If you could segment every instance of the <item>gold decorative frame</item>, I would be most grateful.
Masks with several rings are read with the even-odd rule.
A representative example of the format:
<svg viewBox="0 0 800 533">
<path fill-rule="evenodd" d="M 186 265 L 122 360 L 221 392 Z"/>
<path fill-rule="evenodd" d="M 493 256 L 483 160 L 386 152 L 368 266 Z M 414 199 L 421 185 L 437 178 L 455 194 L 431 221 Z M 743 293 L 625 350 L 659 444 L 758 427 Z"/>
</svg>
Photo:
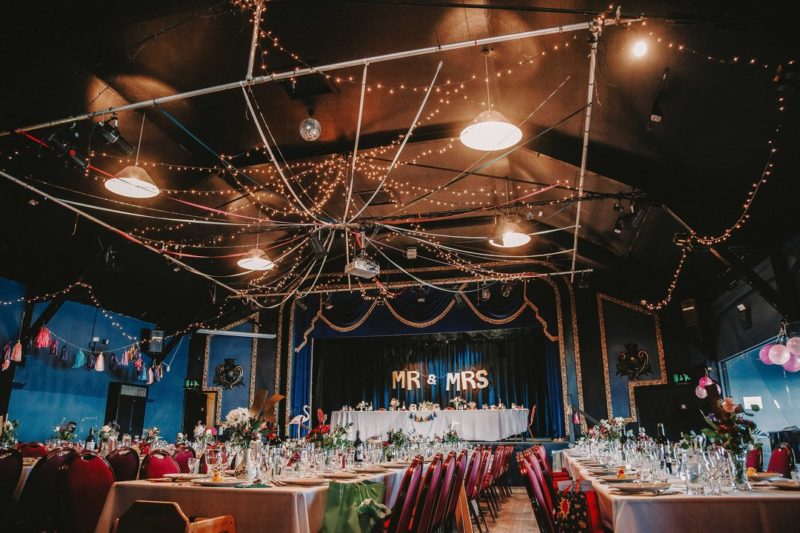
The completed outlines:
<svg viewBox="0 0 800 533">
<path fill-rule="evenodd" d="M 281 369 L 283 326 L 285 305 L 281 304 L 279 310 L 277 331 L 275 355 L 275 369 L 274 390 L 275 394 L 280 392 L 280 385 Z M 279 402 L 277 402 L 274 407 L 275 420 L 278 421 L 279 406 Z"/>
<path fill-rule="evenodd" d="M 602 352 L 604 374 L 605 392 L 608 415 L 609 419 L 613 417 L 613 406 L 611 396 L 611 387 L 609 369 L 607 342 L 603 302 L 607 301 L 653 318 L 655 327 L 656 341 L 659 359 L 661 374 L 659 379 L 628 382 L 628 392 L 630 408 L 630 416 L 626 418 L 626 422 L 637 422 L 635 403 L 635 388 L 644 386 L 661 385 L 667 383 L 667 376 L 660 320 L 659 315 L 644 308 L 599 292 L 597 298 L 601 348 Z"/>
<path fill-rule="evenodd" d="M 577 317 L 577 310 L 574 287 L 571 283 L 564 283 L 567 287 L 570 308 L 571 322 L 573 337 L 573 351 L 575 362 L 576 384 L 578 399 L 578 405 L 582 412 L 585 410 L 584 406 L 582 373 L 579 331 Z M 587 432 L 587 424 L 584 416 L 580 417 L 581 422 L 580 426 L 583 433 Z"/>
<path fill-rule="evenodd" d="M 202 384 L 201 392 L 213 392 L 217 394 L 215 410 L 215 424 L 219 426 L 222 422 L 221 417 L 223 387 L 207 386 L 208 370 L 211 340 L 214 334 L 206 334 L 204 353 Z M 248 408 L 253 402 L 255 391 L 256 370 L 257 362 L 257 346 L 258 338 L 252 337 L 251 358 Z M 258 333 L 258 312 L 219 329 L 226 331 L 231 329 L 251 320 L 255 319 L 253 325 L 253 333 Z"/>
</svg>

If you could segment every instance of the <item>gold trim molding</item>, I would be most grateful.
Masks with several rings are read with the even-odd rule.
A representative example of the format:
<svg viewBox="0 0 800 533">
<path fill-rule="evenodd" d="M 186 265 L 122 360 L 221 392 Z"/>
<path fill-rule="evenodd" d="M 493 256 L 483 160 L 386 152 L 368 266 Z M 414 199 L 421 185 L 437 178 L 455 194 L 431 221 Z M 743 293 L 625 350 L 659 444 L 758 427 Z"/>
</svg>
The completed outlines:
<svg viewBox="0 0 800 533">
<path fill-rule="evenodd" d="M 630 416 L 625 419 L 628 423 L 637 421 L 635 402 L 635 388 L 638 387 L 667 384 L 667 373 L 666 369 L 660 318 L 657 314 L 637 305 L 618 299 L 602 293 L 597 293 L 597 300 L 601 347 L 603 362 L 604 378 L 607 409 L 609 419 L 614 416 L 612 403 L 605 319 L 603 307 L 603 302 L 606 301 L 654 318 L 656 342 L 660 366 L 661 377 L 657 379 L 628 382 L 628 391 L 630 410 Z"/>
</svg>

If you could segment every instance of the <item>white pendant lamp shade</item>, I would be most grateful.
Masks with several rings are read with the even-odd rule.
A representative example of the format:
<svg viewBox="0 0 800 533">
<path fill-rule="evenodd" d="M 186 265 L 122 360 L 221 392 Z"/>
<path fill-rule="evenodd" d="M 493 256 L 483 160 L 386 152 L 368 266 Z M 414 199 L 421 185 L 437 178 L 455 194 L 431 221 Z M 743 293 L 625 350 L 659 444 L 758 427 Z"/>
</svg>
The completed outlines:
<svg viewBox="0 0 800 533">
<path fill-rule="evenodd" d="M 154 182 L 143 168 L 136 166 L 128 166 L 123 169 L 114 176 L 105 181 L 105 187 L 110 191 L 119 195 L 131 198 L 151 198 L 156 196 L 160 193 L 160 189 Z"/>
<path fill-rule="evenodd" d="M 493 151 L 507 149 L 517 144 L 522 139 L 522 131 L 499 112 L 494 110 L 486 110 L 477 115 L 473 122 L 462 130 L 460 134 L 460 140 L 466 146 L 475 150 L 488 151 Z"/>
<path fill-rule="evenodd" d="M 506 248 L 512 248 L 521 246 L 530 242 L 531 236 L 524 232 L 516 222 L 510 220 L 506 220 L 501 225 L 495 237 L 490 240 L 490 244 L 497 247 Z"/>
<path fill-rule="evenodd" d="M 271 270 L 275 265 L 273 261 L 268 257 L 264 251 L 258 248 L 254 248 L 246 252 L 248 253 L 237 262 L 238 266 L 246 270 L 259 271 Z"/>
</svg>

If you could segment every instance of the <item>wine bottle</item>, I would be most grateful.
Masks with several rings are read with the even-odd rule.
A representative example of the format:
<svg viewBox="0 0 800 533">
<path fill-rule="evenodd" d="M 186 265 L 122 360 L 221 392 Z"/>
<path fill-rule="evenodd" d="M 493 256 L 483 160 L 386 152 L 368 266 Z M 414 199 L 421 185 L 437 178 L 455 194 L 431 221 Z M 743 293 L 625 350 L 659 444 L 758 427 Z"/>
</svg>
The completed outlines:
<svg viewBox="0 0 800 533">
<path fill-rule="evenodd" d="M 88 435 L 85 441 L 85 444 L 84 449 L 87 451 L 94 451 L 96 446 L 95 439 L 93 432 L 93 428 L 90 427 L 90 430 Z"/>
<path fill-rule="evenodd" d="M 356 434 L 356 438 L 354 442 L 354 462 L 363 462 L 364 445 L 360 437 L 360 430 L 357 430 Z"/>
<path fill-rule="evenodd" d="M 665 434 L 665 429 L 663 423 L 657 423 L 657 435 L 655 440 L 658 445 L 663 446 L 668 444 L 668 440 Z"/>
</svg>

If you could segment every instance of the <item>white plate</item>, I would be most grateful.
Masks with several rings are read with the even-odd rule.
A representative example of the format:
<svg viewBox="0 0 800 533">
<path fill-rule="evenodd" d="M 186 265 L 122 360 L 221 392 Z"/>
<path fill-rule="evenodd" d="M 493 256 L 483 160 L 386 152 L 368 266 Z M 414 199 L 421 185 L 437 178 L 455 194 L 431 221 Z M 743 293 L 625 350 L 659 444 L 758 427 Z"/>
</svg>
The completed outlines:
<svg viewBox="0 0 800 533">
<path fill-rule="evenodd" d="M 377 466 L 373 467 L 365 467 L 360 469 L 359 472 L 368 473 L 386 473 L 387 471 L 388 470 L 384 467 L 380 466 Z"/>
<path fill-rule="evenodd" d="M 324 475 L 322 477 L 330 479 L 342 479 L 346 480 L 358 478 L 358 474 L 354 473 L 344 472 L 339 472 L 335 473 L 322 474 Z"/>
<path fill-rule="evenodd" d="M 773 481 L 770 485 L 779 489 L 783 490 L 800 491 L 800 482 L 796 481 L 788 480 L 784 480 L 780 481 Z"/>
<path fill-rule="evenodd" d="M 197 479 L 208 478 L 208 475 L 206 474 L 176 473 L 164 474 L 163 478 L 174 479 Z"/>
<path fill-rule="evenodd" d="M 219 481 L 214 481 L 210 478 L 205 478 L 203 479 L 195 479 L 190 483 L 197 485 L 211 487 L 230 487 L 242 484 L 243 480 L 228 478 L 224 478 Z"/>
<path fill-rule="evenodd" d="M 754 480 L 759 481 L 775 479 L 778 480 L 782 478 L 782 474 L 771 472 L 757 472 L 751 476 L 747 476 L 749 480 Z"/>
<path fill-rule="evenodd" d="M 636 481 L 639 479 L 639 476 L 635 474 L 628 474 L 627 472 L 624 478 L 619 478 L 616 474 L 599 476 L 597 479 L 604 481 L 608 483 L 628 483 Z"/>
<path fill-rule="evenodd" d="M 296 478 L 294 479 L 286 479 L 280 480 L 284 483 L 289 485 L 306 486 L 317 486 L 322 485 L 328 483 L 327 479 L 317 478 Z"/>
<path fill-rule="evenodd" d="M 635 493 L 640 493 L 644 492 L 649 493 L 654 493 L 663 492 L 667 490 L 671 487 L 670 483 L 653 482 L 651 483 L 646 483 L 624 484 L 615 487 L 616 490 L 624 492 Z"/>
</svg>

